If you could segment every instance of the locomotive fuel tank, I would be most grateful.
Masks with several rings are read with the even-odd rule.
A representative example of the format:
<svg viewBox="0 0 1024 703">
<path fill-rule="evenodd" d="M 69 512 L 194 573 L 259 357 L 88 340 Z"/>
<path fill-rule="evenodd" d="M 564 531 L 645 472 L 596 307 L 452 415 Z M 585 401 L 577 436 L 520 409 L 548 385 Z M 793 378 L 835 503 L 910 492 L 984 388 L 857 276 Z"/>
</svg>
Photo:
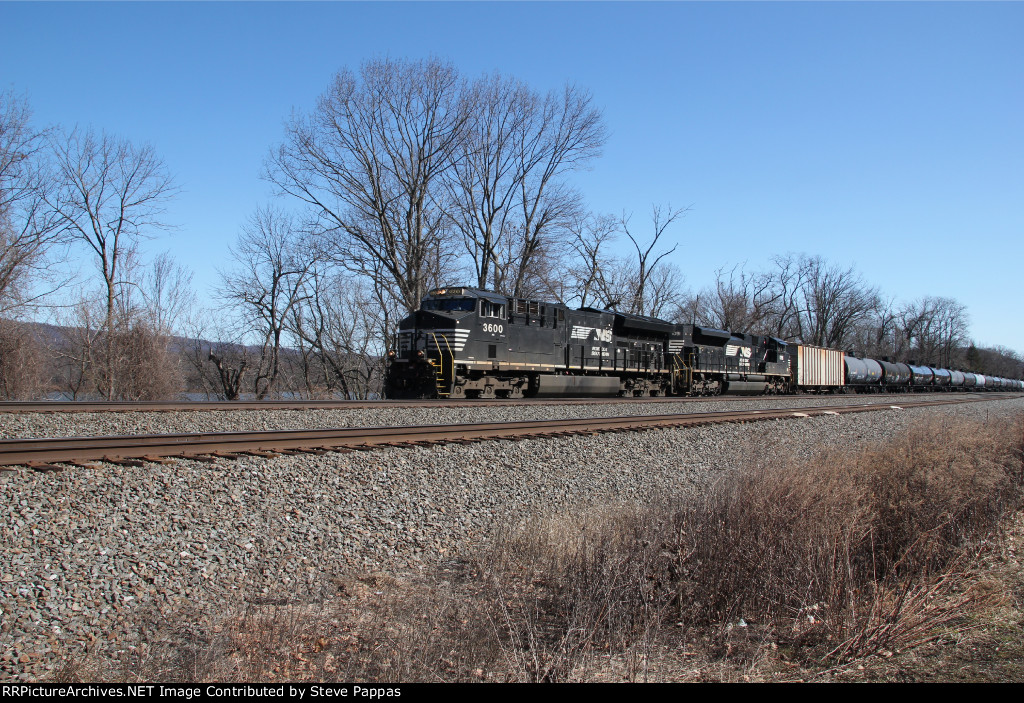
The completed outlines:
<svg viewBox="0 0 1024 703">
<path fill-rule="evenodd" d="M 619 394 L 620 384 L 618 377 L 578 376 L 546 374 L 538 374 L 531 386 L 531 396 L 538 397 L 552 397 L 569 395 L 576 396 L 615 396 Z"/>
</svg>

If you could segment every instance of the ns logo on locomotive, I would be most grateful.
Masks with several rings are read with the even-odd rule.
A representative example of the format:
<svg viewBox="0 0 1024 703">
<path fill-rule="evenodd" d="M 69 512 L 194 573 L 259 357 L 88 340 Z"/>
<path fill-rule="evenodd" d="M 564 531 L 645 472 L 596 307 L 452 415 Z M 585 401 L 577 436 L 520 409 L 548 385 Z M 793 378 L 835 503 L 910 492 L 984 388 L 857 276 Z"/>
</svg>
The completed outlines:
<svg viewBox="0 0 1024 703">
<path fill-rule="evenodd" d="M 787 342 L 773 337 L 746 334 L 593 308 L 572 309 L 560 304 L 520 299 L 470 287 L 449 287 L 430 291 L 418 310 L 401 321 L 395 345 L 388 351 L 385 392 L 389 398 L 510 398 L 564 396 L 643 396 L 789 393 L 799 391 L 822 392 L 948 390 L 1024 390 L 1024 382 L 963 372 L 856 358 L 841 351 Z"/>
</svg>

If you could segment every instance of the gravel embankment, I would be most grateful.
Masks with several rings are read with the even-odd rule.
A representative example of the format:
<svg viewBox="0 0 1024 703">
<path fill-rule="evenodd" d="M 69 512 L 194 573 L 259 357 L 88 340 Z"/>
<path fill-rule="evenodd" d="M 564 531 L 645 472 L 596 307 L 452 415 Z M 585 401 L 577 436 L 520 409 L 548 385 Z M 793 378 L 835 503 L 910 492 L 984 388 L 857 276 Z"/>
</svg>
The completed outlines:
<svg viewBox="0 0 1024 703">
<path fill-rule="evenodd" d="M 189 606 L 234 607 L 248 600 L 307 597 L 330 590 L 333 579 L 360 573 L 418 568 L 455 554 L 499 525 L 563 510 L 610 503 L 641 502 L 700 487 L 724 472 L 749 464 L 752 455 L 762 451 L 806 454 L 825 446 L 857 445 L 898 434 L 914 419 L 931 414 L 981 419 L 1024 411 L 1024 398 L 921 409 L 645 432 L 324 455 L 251 458 L 213 464 L 186 461 L 135 468 L 107 465 L 94 470 L 74 468 L 58 473 L 0 472 L 0 547 L 0 678 L 43 679 L 69 652 L 123 650 L 164 617 Z M 359 421 L 327 411 L 320 413 L 182 414 L 150 420 L 135 414 L 80 416 L 38 415 L 28 425 L 39 435 L 193 430 L 201 427 L 328 426 Z M 467 421 L 465 410 L 432 409 L 411 411 L 358 411 L 375 425 Z M 572 410 L 563 407 L 495 408 L 485 419 L 564 416 Z M 8 435 L 26 417 L 0 418 Z M 576 414 L 595 414 L 604 408 L 577 406 Z M 627 414 L 620 405 L 606 413 Z"/>
<path fill-rule="evenodd" d="M 448 408 L 444 407 L 334 410 L 276 410 L 254 411 L 78 413 L 0 413 L 0 438 L 59 437 L 217 431 L 221 432 L 443 424 L 560 419 L 564 418 L 711 412 L 738 409 L 847 405 L 885 400 L 897 404 L 901 400 L 925 399 L 930 396 L 890 396 L 850 395 L 813 398 L 770 397 L 712 401 L 694 401 L 674 403 L 628 403 L 581 405 L 555 403 L 548 405 L 513 405 L 497 401 L 470 408 Z"/>
</svg>

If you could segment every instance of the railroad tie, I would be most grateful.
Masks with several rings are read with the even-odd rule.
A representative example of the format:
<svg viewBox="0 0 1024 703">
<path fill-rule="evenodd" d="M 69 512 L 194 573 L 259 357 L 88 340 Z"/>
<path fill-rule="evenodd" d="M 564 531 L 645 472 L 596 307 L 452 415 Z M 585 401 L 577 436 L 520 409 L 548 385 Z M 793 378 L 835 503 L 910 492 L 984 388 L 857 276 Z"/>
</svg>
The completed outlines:
<svg viewBox="0 0 1024 703">
<path fill-rule="evenodd" d="M 35 471 L 44 473 L 53 472 L 59 472 L 65 470 L 65 467 L 55 464 L 36 462 L 30 462 L 25 465 Z"/>
<path fill-rule="evenodd" d="M 90 469 L 94 470 L 102 468 L 102 464 L 97 462 L 79 461 L 69 461 L 64 463 L 77 468 Z"/>
<path fill-rule="evenodd" d="M 209 454 L 217 459 L 221 459 L 236 460 L 242 458 L 243 454 L 233 452 L 221 451 L 216 451 Z"/>
<path fill-rule="evenodd" d="M 281 456 L 281 453 L 272 451 L 256 450 L 247 450 L 245 451 L 238 452 L 238 454 L 261 458 L 276 458 Z"/>
<path fill-rule="evenodd" d="M 145 462 L 156 463 L 162 465 L 168 465 L 176 463 L 176 459 L 171 457 L 167 457 L 152 455 L 146 455 L 140 458 Z"/>
<path fill-rule="evenodd" d="M 145 466 L 145 462 L 137 459 L 124 458 L 118 457 L 104 457 L 103 461 L 117 465 L 128 467 L 141 467 Z"/>
</svg>

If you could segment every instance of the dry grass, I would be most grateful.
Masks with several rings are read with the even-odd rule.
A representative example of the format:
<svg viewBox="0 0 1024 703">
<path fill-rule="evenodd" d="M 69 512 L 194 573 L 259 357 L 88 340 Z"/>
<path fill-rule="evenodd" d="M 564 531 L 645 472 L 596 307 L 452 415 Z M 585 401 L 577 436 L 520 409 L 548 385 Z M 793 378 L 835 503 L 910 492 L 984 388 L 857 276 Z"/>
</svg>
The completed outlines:
<svg viewBox="0 0 1024 703">
<path fill-rule="evenodd" d="M 1008 608 L 1008 596 L 981 563 L 990 558 L 1001 523 L 1022 506 L 1024 419 L 983 425 L 949 420 L 927 422 L 882 447 L 855 453 L 830 452 L 803 462 L 781 456 L 753 462 L 745 471 L 723 477 L 710 491 L 649 506 L 616 506 L 580 515 L 565 515 L 501 535 L 470 559 L 410 581 L 375 575 L 341 584 L 338 597 L 319 605 L 248 606 L 206 628 L 177 628 L 123 665 L 87 677 L 124 678 L 127 672 L 144 679 L 226 681 L 292 679 L 402 681 L 777 680 L 792 676 L 831 679 L 860 662 L 938 643 L 964 641 L 994 608 Z"/>
</svg>

